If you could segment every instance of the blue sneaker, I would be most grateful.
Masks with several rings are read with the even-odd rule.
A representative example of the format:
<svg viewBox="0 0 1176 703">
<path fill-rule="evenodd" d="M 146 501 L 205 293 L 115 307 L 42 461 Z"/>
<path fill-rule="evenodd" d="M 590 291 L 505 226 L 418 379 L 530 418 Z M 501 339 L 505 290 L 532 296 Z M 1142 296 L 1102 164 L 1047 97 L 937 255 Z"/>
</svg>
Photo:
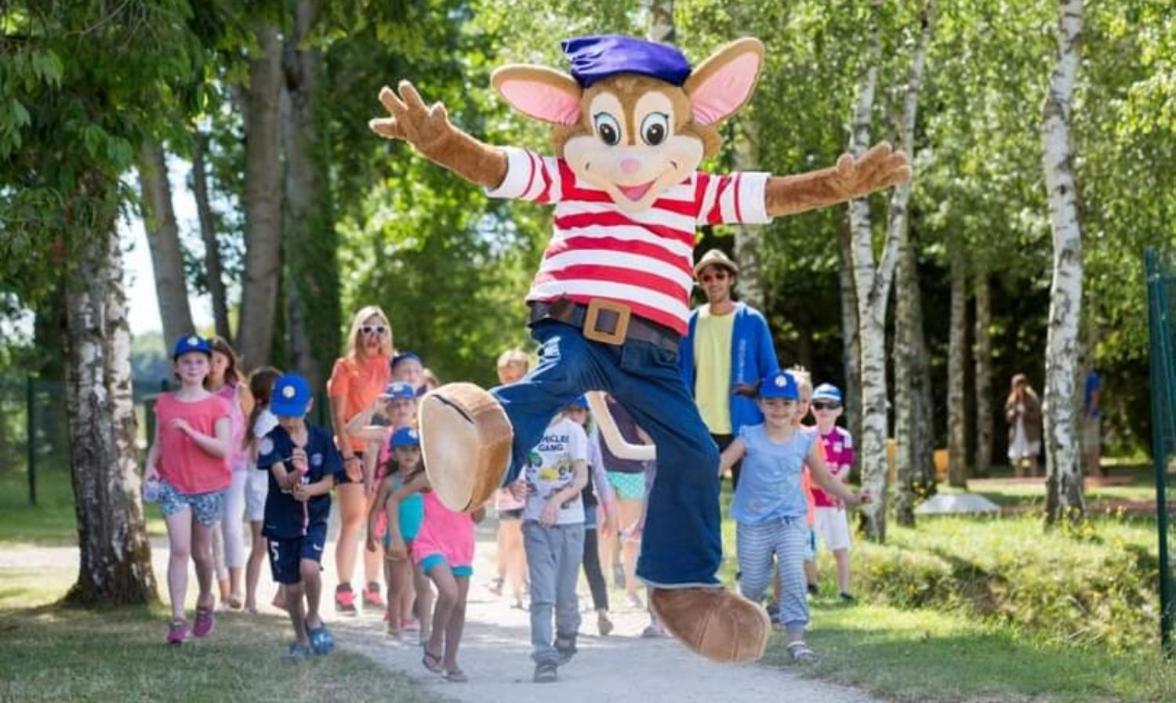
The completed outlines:
<svg viewBox="0 0 1176 703">
<path fill-rule="evenodd" d="M 293 642 L 289 647 L 286 656 L 286 660 L 293 662 L 299 662 L 308 658 L 311 654 L 310 650 L 307 646 L 297 642 Z"/>
<path fill-rule="evenodd" d="M 309 638 L 311 647 L 316 655 L 326 655 L 332 650 L 335 644 L 335 640 L 324 624 L 320 624 L 318 628 L 307 628 L 307 634 Z"/>
</svg>

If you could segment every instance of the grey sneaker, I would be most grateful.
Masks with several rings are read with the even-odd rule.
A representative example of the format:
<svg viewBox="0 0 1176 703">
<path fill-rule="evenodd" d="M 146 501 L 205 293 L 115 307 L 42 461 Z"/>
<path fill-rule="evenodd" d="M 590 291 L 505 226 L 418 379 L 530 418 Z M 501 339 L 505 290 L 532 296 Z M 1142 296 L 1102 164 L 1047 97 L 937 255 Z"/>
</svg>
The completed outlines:
<svg viewBox="0 0 1176 703">
<path fill-rule="evenodd" d="M 554 662 L 543 662 L 536 665 L 533 677 L 534 683 L 551 683 L 558 681 L 558 665 Z"/>
</svg>

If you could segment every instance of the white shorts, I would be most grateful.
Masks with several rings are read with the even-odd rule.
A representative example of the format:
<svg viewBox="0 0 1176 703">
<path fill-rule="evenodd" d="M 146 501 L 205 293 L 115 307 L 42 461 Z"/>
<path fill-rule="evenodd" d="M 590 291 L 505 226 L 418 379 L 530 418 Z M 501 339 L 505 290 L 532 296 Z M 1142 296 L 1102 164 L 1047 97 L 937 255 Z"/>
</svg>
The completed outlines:
<svg viewBox="0 0 1176 703">
<path fill-rule="evenodd" d="M 817 506 L 815 510 L 815 527 L 821 541 L 827 550 L 832 551 L 842 549 L 848 549 L 851 545 L 851 539 L 846 512 L 843 508 Z"/>
<path fill-rule="evenodd" d="M 245 493 L 246 503 L 246 519 L 251 522 L 262 522 L 264 518 L 264 511 L 268 490 L 269 472 L 256 469 L 255 465 L 251 463 L 247 468 L 248 476 Z"/>
</svg>

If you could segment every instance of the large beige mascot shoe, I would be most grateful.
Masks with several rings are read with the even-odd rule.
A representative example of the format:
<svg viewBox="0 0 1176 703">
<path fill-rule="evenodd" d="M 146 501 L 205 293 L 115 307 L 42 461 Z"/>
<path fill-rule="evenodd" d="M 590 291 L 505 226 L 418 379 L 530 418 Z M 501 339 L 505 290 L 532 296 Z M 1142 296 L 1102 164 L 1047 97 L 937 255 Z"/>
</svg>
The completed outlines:
<svg viewBox="0 0 1176 703">
<path fill-rule="evenodd" d="M 503 408 L 491 394 L 472 383 L 452 383 L 439 387 L 422 398 L 419 408 L 421 446 L 426 473 L 433 490 L 444 505 L 455 511 L 471 512 L 481 507 L 500 486 L 510 459 L 513 430 Z"/>
<path fill-rule="evenodd" d="M 662 625 L 677 639 L 693 651 L 711 660 L 726 663 L 756 661 L 763 656 L 771 631 L 771 622 L 763 607 L 737 594 L 722 588 L 694 588 L 674 589 L 652 588 L 650 592 L 650 605 Z"/>
</svg>

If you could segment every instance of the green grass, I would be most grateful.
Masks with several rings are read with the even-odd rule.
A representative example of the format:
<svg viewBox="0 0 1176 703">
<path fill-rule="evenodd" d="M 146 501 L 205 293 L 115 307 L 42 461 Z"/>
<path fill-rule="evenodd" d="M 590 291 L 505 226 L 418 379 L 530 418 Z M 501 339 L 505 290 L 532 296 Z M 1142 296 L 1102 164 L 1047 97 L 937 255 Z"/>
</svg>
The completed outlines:
<svg viewBox="0 0 1176 703">
<path fill-rule="evenodd" d="M 159 609 L 76 612 L 48 609 L 0 618 L 0 700 L 39 701 L 113 701 L 138 700 L 322 702 L 336 700 L 378 700 L 396 703 L 423 703 L 440 699 L 412 684 L 404 675 L 390 671 L 361 655 L 338 651 L 297 664 L 282 660 L 290 636 L 289 625 L 275 617 L 220 616 L 213 636 L 172 648 L 164 644 L 165 616 Z"/>
<path fill-rule="evenodd" d="M 37 484 L 37 506 L 31 506 L 28 501 L 27 475 L 22 472 L 0 472 L 0 516 L 0 549 L 10 549 L 19 545 L 64 546 L 77 544 L 76 522 L 73 491 L 68 474 L 58 471 L 40 473 Z M 147 508 L 147 532 L 151 536 L 165 536 L 165 526 L 156 509 Z"/>
<path fill-rule="evenodd" d="M 1021 701 L 1081 703 L 1108 701 L 1172 701 L 1176 695 L 1176 662 L 1165 662 L 1156 654 L 1115 655 L 1100 650 L 1043 643 L 1004 627 L 980 624 L 958 615 L 927 610 L 910 611 L 871 605 L 844 607 L 825 599 L 815 601 L 812 628 L 806 638 L 821 658 L 815 666 L 797 665 L 789 660 L 782 636 L 773 637 L 764 662 L 806 675 L 858 687 L 892 701 Z"/>
</svg>

